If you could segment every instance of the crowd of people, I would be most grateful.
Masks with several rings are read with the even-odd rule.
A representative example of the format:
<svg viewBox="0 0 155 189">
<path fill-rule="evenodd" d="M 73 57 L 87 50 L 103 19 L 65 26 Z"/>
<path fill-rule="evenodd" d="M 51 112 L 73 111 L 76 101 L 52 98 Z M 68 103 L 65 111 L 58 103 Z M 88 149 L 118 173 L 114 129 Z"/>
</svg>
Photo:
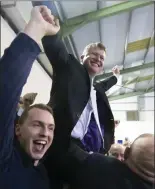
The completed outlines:
<svg viewBox="0 0 155 189">
<path fill-rule="evenodd" d="M 81 63 L 72 55 L 68 54 L 62 41 L 59 36 L 60 25 L 58 19 L 54 17 L 49 9 L 45 6 L 35 6 L 32 11 L 30 20 L 23 31 L 18 34 L 11 44 L 5 51 L 0 60 L 0 145 L 0 188 L 5 189 L 62 189 L 66 188 L 73 189 L 152 189 L 154 182 L 154 135 L 146 133 L 137 137 L 133 143 L 129 145 L 114 144 L 115 121 L 105 92 L 117 83 L 120 72 L 117 66 L 112 69 L 113 75 L 109 78 L 100 83 L 94 84 L 94 77 L 99 74 L 103 74 L 104 62 L 106 55 L 106 49 L 102 43 L 93 43 L 86 46 L 81 57 Z M 53 83 L 48 104 L 33 104 L 37 93 L 28 94 L 21 98 L 21 93 L 31 70 L 33 63 L 41 51 L 39 44 L 42 42 L 45 52 L 53 68 Z"/>
</svg>

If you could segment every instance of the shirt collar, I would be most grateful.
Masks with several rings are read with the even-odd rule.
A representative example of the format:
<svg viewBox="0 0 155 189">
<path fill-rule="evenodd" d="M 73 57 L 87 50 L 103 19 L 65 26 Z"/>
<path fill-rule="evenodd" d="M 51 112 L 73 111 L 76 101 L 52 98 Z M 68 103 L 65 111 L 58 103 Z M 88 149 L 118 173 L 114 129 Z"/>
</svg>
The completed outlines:
<svg viewBox="0 0 155 189">
<path fill-rule="evenodd" d="M 94 77 L 93 77 L 89 75 L 90 80 L 90 84 L 92 88 L 93 87 Z"/>
</svg>

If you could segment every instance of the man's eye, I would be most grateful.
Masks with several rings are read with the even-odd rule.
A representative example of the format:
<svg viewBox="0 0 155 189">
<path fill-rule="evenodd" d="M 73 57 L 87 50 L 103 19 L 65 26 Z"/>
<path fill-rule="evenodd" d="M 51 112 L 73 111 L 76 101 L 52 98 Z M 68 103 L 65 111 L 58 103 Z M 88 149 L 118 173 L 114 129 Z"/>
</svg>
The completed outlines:
<svg viewBox="0 0 155 189">
<path fill-rule="evenodd" d="M 113 153 L 112 156 L 117 157 L 118 157 L 118 154 L 117 153 Z"/>
<path fill-rule="evenodd" d="M 49 130 L 53 131 L 55 129 L 53 127 L 49 127 Z"/>
<path fill-rule="evenodd" d="M 33 126 L 37 127 L 41 125 L 38 124 L 33 124 Z"/>
</svg>

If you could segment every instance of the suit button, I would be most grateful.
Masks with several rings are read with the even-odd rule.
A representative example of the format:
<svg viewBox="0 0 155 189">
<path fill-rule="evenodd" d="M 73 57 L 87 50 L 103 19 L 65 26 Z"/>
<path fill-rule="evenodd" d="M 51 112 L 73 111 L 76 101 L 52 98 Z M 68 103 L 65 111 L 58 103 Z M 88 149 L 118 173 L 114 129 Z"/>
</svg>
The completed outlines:
<svg viewBox="0 0 155 189">
<path fill-rule="evenodd" d="M 80 118 L 80 114 L 78 113 L 77 112 L 77 117 Z"/>
</svg>

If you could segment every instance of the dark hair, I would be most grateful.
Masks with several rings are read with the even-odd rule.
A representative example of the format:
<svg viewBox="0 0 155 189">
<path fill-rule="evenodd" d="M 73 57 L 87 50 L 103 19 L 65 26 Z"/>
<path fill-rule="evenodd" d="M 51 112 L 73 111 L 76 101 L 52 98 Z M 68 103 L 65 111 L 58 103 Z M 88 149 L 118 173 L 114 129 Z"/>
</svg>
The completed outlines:
<svg viewBox="0 0 155 189">
<path fill-rule="evenodd" d="M 47 111 L 52 115 L 53 115 L 53 111 L 52 108 L 47 105 L 43 104 L 35 104 L 29 107 L 30 108 L 25 109 L 18 121 L 18 124 L 22 125 L 24 123 L 28 116 L 28 112 L 32 109 L 35 108 Z"/>
</svg>

